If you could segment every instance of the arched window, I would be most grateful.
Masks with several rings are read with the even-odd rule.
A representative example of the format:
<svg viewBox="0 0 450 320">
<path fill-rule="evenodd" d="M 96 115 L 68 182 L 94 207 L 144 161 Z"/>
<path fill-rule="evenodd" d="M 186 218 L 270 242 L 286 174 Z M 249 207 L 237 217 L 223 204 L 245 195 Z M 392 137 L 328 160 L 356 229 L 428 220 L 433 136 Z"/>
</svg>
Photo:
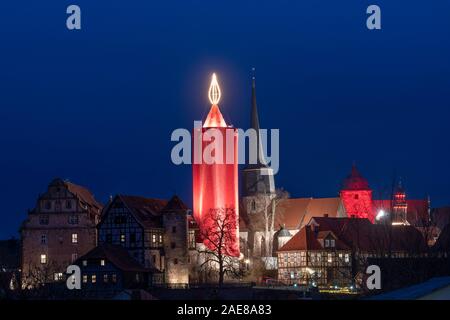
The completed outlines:
<svg viewBox="0 0 450 320">
<path fill-rule="evenodd" d="M 254 211 L 252 212 L 256 211 L 256 201 L 254 200 L 252 200 L 251 205 L 251 211 Z"/>
</svg>

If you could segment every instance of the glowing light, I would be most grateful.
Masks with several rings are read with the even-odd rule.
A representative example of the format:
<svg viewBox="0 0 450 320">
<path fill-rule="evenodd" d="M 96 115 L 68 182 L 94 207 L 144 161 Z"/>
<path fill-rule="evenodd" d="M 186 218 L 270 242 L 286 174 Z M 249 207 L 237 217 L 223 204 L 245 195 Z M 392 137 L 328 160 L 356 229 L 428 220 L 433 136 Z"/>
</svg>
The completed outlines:
<svg viewBox="0 0 450 320">
<path fill-rule="evenodd" d="M 307 266 L 306 270 L 310 275 L 311 273 L 311 275 L 315 273 L 316 272 L 312 269 L 308 267 Z"/>
<path fill-rule="evenodd" d="M 219 102 L 221 97 L 221 91 L 218 83 L 217 78 L 215 73 L 213 73 L 210 86 L 209 89 L 208 96 L 210 101 L 212 105 L 218 105 Z"/>
<path fill-rule="evenodd" d="M 382 208 L 380 211 L 379 209 L 377 216 L 376 215 L 376 220 L 379 221 L 384 217 L 386 216 L 386 214 L 384 210 Z"/>
<path fill-rule="evenodd" d="M 250 260 L 249 259 L 245 259 L 245 264 L 249 264 L 250 262 Z"/>
</svg>

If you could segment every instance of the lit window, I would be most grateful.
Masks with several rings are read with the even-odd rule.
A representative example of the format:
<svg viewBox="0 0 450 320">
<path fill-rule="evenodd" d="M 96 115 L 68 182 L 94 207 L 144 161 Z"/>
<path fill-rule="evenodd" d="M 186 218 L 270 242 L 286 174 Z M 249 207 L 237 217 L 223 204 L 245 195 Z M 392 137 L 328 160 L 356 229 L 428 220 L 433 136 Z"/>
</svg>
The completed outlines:
<svg viewBox="0 0 450 320">
<path fill-rule="evenodd" d="M 335 247 L 335 240 L 333 239 L 330 240 L 330 245 L 331 247 Z"/>
<path fill-rule="evenodd" d="M 126 238 L 125 234 L 121 234 L 120 236 L 120 240 L 123 244 L 126 240 Z"/>
<path fill-rule="evenodd" d="M 77 253 L 73 253 L 71 258 L 73 263 L 75 261 L 78 259 L 78 254 Z"/>
<path fill-rule="evenodd" d="M 155 244 L 156 244 L 156 234 L 152 234 L 152 243 Z"/>
<path fill-rule="evenodd" d="M 47 244 L 47 235 L 43 234 L 42 236 L 41 234 L 41 244 Z"/>
<path fill-rule="evenodd" d="M 47 255 L 45 254 L 41 254 L 40 256 L 40 260 L 41 264 L 46 264 L 47 262 Z"/>
<path fill-rule="evenodd" d="M 161 245 L 163 241 L 163 239 L 162 235 L 159 235 L 159 241 Z"/>
<path fill-rule="evenodd" d="M 55 281 L 59 281 L 63 280 L 63 273 L 55 273 L 54 275 L 54 279 Z"/>
<path fill-rule="evenodd" d="M 106 283 L 108 282 L 108 276 L 109 275 L 105 274 L 103 276 L 103 282 Z"/>
<path fill-rule="evenodd" d="M 101 266 L 105 266 L 105 261 L 106 260 L 102 259 L 101 258 L 100 263 Z"/>
<path fill-rule="evenodd" d="M 92 283 L 96 283 L 96 276 L 94 273 L 91 277 L 91 281 Z"/>
<path fill-rule="evenodd" d="M 349 254 L 345 254 L 345 262 L 348 263 L 350 261 L 349 256 Z"/>
<path fill-rule="evenodd" d="M 74 233 L 72 235 L 72 243 L 76 244 L 77 242 L 78 244 L 78 234 Z"/>
<path fill-rule="evenodd" d="M 83 275 L 83 283 L 87 283 L 88 281 L 88 276 L 87 275 Z"/>
<path fill-rule="evenodd" d="M 327 238 L 325 241 L 325 247 L 329 247 L 330 246 L 330 242 Z"/>
<path fill-rule="evenodd" d="M 112 274 L 112 282 L 116 283 L 117 281 L 117 275 L 116 274 Z"/>
<path fill-rule="evenodd" d="M 328 253 L 327 259 L 328 263 L 332 263 L 332 254 L 330 253 Z"/>
<path fill-rule="evenodd" d="M 83 260 L 83 263 L 82 261 L 83 266 L 87 266 L 87 260 Z"/>
</svg>

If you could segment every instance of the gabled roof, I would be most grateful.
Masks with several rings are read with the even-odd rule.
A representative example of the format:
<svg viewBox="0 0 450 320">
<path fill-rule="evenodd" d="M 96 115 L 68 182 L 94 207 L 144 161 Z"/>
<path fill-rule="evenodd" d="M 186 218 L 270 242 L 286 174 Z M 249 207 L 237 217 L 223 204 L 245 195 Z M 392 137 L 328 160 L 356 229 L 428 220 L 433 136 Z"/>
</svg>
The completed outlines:
<svg viewBox="0 0 450 320">
<path fill-rule="evenodd" d="M 177 211 L 185 212 L 189 209 L 180 198 L 176 195 L 174 195 L 169 201 L 166 205 L 162 210 L 162 212 L 179 212 Z"/>
<path fill-rule="evenodd" d="M 146 272 L 160 272 L 155 269 L 145 268 L 140 265 L 140 263 L 130 256 L 126 249 L 119 245 L 103 244 L 96 247 L 83 256 L 78 259 L 75 264 L 81 265 L 83 260 L 104 259 L 110 262 L 119 269 L 123 271 Z"/>
<path fill-rule="evenodd" d="M 342 241 L 349 246 L 362 251 L 371 252 L 403 251 L 408 252 L 423 252 L 427 249 L 427 245 L 421 233 L 415 227 L 409 226 L 395 226 L 380 224 L 372 224 L 368 219 L 354 218 L 336 218 L 318 217 L 311 220 L 309 224 L 314 226 L 320 231 L 330 230 Z"/>
<path fill-rule="evenodd" d="M 287 229 L 300 229 L 309 222 L 312 217 L 320 217 L 326 215 L 330 217 L 336 217 L 339 215 L 340 207 L 342 203 L 339 197 L 333 198 L 290 198 L 281 200 L 276 209 L 275 225 L 277 228 L 283 226 Z M 259 221 L 259 225 L 250 225 L 250 221 L 245 211 L 246 208 L 240 202 L 240 230 L 244 231 L 251 227 L 255 230 L 261 230 L 263 227 L 263 221 Z"/>
<path fill-rule="evenodd" d="M 349 250 L 349 247 L 343 242 L 338 239 L 333 235 L 333 237 L 336 239 L 334 248 L 324 248 L 324 247 L 319 239 L 324 239 L 328 235 L 333 233 L 331 232 L 316 232 L 309 226 L 305 226 L 290 239 L 285 245 L 281 247 L 278 251 L 303 251 L 331 249 L 338 250 Z"/>
<path fill-rule="evenodd" d="M 126 207 L 128 207 L 133 215 L 140 224 L 145 227 L 161 227 L 161 222 L 160 215 L 162 210 L 167 204 L 166 200 L 151 198 L 147 198 L 138 196 L 118 195 L 117 197 L 123 202 Z"/>
<path fill-rule="evenodd" d="M 80 199 L 82 202 L 98 209 L 102 209 L 103 205 L 98 202 L 94 197 L 92 193 L 86 188 L 82 186 L 78 185 L 75 184 L 71 182 L 65 181 L 65 184 L 68 190 Z"/>
<path fill-rule="evenodd" d="M 276 221 L 276 225 L 284 225 L 289 229 L 298 229 L 307 224 L 312 217 L 320 217 L 326 215 L 330 217 L 337 217 L 341 200 L 337 196 L 336 198 L 308 198 L 286 199 L 281 201 L 277 206 Z"/>
</svg>

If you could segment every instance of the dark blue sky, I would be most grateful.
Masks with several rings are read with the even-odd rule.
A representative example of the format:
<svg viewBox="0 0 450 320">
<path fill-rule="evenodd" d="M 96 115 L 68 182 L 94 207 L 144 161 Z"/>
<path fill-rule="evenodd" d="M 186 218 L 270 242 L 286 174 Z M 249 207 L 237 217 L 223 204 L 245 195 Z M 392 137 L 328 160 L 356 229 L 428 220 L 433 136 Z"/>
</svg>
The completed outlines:
<svg viewBox="0 0 450 320">
<path fill-rule="evenodd" d="M 121 193 L 167 198 L 175 191 L 191 204 L 191 167 L 175 167 L 170 161 L 170 134 L 176 127 L 192 128 L 194 120 L 199 120 L 209 107 L 206 93 L 211 72 L 217 71 L 223 93 L 221 109 L 234 126 L 246 127 L 249 121 L 251 67 L 256 67 L 258 103 L 263 128 L 280 128 L 281 142 L 281 166 L 275 182 L 290 192 L 293 197 L 323 197 L 336 195 L 342 180 L 354 160 L 377 193 L 386 190 L 391 182 L 394 172 L 403 179 L 409 198 L 423 198 L 429 194 L 434 206 L 450 205 L 450 143 L 449 139 L 450 95 L 450 3 L 444 0 L 426 1 L 337 1 L 333 0 L 229 1 L 149 1 L 145 0 L 121 1 L 17 1 L 2 3 L 0 10 L 0 190 L 1 210 L 0 239 L 15 234 L 28 209 L 33 207 L 38 194 L 44 192 L 49 181 L 56 176 L 87 186 L 103 202 L 110 194 Z M 66 6 L 77 3 L 82 8 L 82 31 L 68 31 L 65 26 Z M 382 10 L 382 31 L 368 31 L 365 25 L 368 4 L 379 4 Z"/>
</svg>

